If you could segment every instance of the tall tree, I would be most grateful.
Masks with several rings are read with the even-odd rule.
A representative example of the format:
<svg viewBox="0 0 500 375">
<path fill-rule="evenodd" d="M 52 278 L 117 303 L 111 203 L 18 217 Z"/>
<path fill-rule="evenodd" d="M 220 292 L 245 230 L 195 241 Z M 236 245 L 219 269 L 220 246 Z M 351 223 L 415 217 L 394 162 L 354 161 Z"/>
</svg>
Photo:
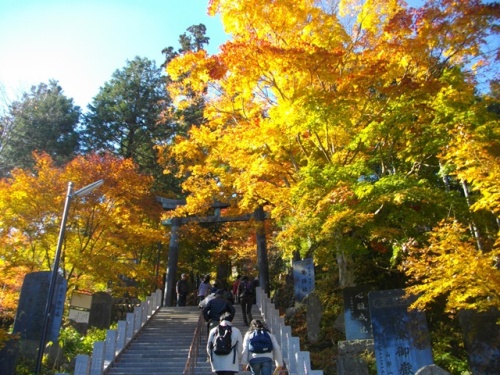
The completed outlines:
<svg viewBox="0 0 500 375">
<path fill-rule="evenodd" d="M 83 147 L 86 152 L 97 151 L 107 151 L 125 158 L 132 158 L 139 166 L 141 172 L 147 173 L 155 177 L 159 186 L 164 179 L 162 169 L 157 163 L 158 153 L 155 147 L 160 144 L 167 143 L 172 137 L 175 131 L 167 120 L 161 116 L 168 109 L 169 100 L 165 90 L 165 78 L 162 74 L 162 69 L 157 67 L 154 62 L 146 58 L 135 57 L 132 61 L 127 61 L 125 68 L 114 72 L 110 81 L 106 82 L 92 102 L 88 107 L 88 111 L 83 118 Z"/>
<path fill-rule="evenodd" d="M 15 294 L 21 289 L 12 287 L 13 280 L 19 272 L 31 272 L 49 270 L 52 265 L 57 243 L 62 212 L 68 182 L 73 182 L 75 190 L 104 178 L 104 184 L 83 199 L 74 198 L 70 206 L 62 250 L 60 266 L 62 273 L 67 280 L 69 292 L 75 288 L 93 291 L 107 290 L 111 284 L 114 295 L 121 296 L 128 286 L 123 280 L 129 279 L 136 280 L 139 288 L 131 292 L 147 295 L 156 284 L 154 276 L 158 245 L 165 237 L 159 221 L 160 208 L 150 193 L 152 178 L 140 174 L 131 159 L 119 158 L 108 154 L 102 155 L 93 154 L 77 157 L 63 167 L 57 167 L 47 154 L 36 155 L 35 175 L 31 170 L 14 169 L 11 177 L 0 180 L 0 221 L 2 225 L 0 232 L 0 266 L 2 274 L 13 279 L 9 281 L 4 279 L 3 287 Z"/>
<path fill-rule="evenodd" d="M 340 286 L 350 285 L 360 279 L 352 265 L 352 257 L 382 253 L 385 267 L 394 267 L 412 240 L 425 240 L 425 234 L 451 212 L 467 225 L 471 222 L 467 204 L 457 188 L 448 192 L 441 176 L 442 153 L 457 135 L 462 115 L 475 110 L 478 119 L 485 106 L 466 107 L 474 101 L 474 73 L 470 64 L 474 59 L 495 64 L 495 52 L 483 55 L 484 42 L 496 33 L 498 6 L 474 1 L 429 1 L 416 10 L 399 1 L 341 1 L 338 6 L 314 0 L 275 1 L 211 0 L 210 5 L 212 13 L 219 13 L 233 39 L 221 48 L 221 53 L 211 56 L 204 51 L 188 53 L 173 60 L 167 68 L 173 82 L 170 87 L 172 97 L 182 103 L 189 99 L 188 89 L 206 99 L 205 124 L 191 130 L 187 137 L 178 140 L 173 151 L 188 178 L 182 186 L 193 195 L 188 205 L 177 213 L 201 210 L 213 198 L 237 202 L 240 209 L 247 210 L 263 204 L 282 225 L 279 240 L 283 250 L 289 254 L 300 250 L 302 256 L 312 256 L 327 269 L 337 269 Z"/>
<path fill-rule="evenodd" d="M 194 125 L 198 125 L 202 124 L 204 120 L 203 116 L 204 100 L 202 97 L 196 95 L 189 87 L 185 87 L 184 95 L 188 98 L 183 105 L 173 105 L 170 110 L 166 115 L 176 124 L 177 134 L 175 135 L 185 136 L 188 130 Z M 208 45 L 210 38 L 206 36 L 206 28 L 204 24 L 193 25 L 187 28 L 187 32 L 179 36 L 179 40 L 180 48 L 176 49 L 171 46 L 161 50 L 165 56 L 165 60 L 162 66 L 167 67 L 170 62 L 177 56 L 183 55 L 194 52 L 203 51 L 206 45 Z M 172 77 L 167 74 L 167 82 L 172 82 Z M 171 163 L 166 163 L 166 159 L 162 161 L 165 164 L 173 164 Z M 190 73 L 186 71 L 186 76 Z"/>
<path fill-rule="evenodd" d="M 163 49 L 161 53 L 165 55 L 165 60 L 161 67 L 166 67 L 170 61 L 180 54 L 195 51 L 199 51 L 204 49 L 206 45 L 208 45 L 210 38 L 206 34 L 206 26 L 203 24 L 199 24 L 197 25 L 193 25 L 187 28 L 187 33 L 184 33 L 179 36 L 179 40 L 180 48 L 176 51 L 174 47 L 170 46 Z"/>
<path fill-rule="evenodd" d="M 80 107 L 73 105 L 73 99 L 67 98 L 57 81 L 51 80 L 48 84 L 42 83 L 37 86 L 32 86 L 30 92 L 24 93 L 19 101 L 15 101 L 9 105 L 7 113 L 0 118 L 0 128 L 2 132 L 0 155 L 0 176 L 5 176 L 14 168 L 30 168 L 34 166 L 34 160 L 32 156 L 33 151 L 44 152 L 50 155 L 59 166 L 73 158 L 79 150 L 79 136 L 77 129 L 80 116 Z"/>
</svg>

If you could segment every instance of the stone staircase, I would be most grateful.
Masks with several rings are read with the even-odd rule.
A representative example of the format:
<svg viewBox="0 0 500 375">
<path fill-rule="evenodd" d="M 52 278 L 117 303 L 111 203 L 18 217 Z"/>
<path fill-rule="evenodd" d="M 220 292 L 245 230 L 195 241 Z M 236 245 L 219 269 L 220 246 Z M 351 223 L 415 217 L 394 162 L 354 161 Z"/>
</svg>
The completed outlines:
<svg viewBox="0 0 500 375">
<path fill-rule="evenodd" d="M 199 318 L 201 312 L 199 308 L 195 306 L 185 307 L 161 307 L 156 313 L 144 326 L 141 330 L 105 373 L 111 375 L 182 375 L 188 357 L 188 353 Z M 200 342 L 199 353 L 195 371 L 195 375 L 212 375 L 210 363 L 206 361 L 207 357 L 206 350 L 207 328 L 204 322 Z M 233 325 L 239 328 L 244 336 L 248 328 L 244 325 L 240 306 L 235 304 L 236 314 Z M 263 318 L 255 304 L 252 309 L 253 317 L 259 319 Z"/>
</svg>

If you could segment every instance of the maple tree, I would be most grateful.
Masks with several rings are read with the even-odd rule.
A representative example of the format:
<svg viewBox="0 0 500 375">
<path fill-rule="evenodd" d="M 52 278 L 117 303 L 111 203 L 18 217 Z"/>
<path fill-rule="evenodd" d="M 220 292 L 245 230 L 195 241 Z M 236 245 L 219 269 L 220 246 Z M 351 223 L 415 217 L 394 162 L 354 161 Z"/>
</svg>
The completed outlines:
<svg viewBox="0 0 500 375">
<path fill-rule="evenodd" d="M 178 267 L 181 271 L 193 275 L 213 274 L 214 280 L 218 279 L 221 287 L 230 279 L 232 267 L 237 267 L 239 273 L 253 274 L 255 270 L 253 268 L 257 262 L 255 250 L 255 229 L 246 223 L 210 223 L 206 224 L 190 223 L 180 227 L 180 247 Z"/>
<path fill-rule="evenodd" d="M 462 187 L 467 204 L 467 209 L 463 215 L 454 214 L 454 219 L 438 222 L 422 243 L 414 243 L 409 246 L 410 251 L 401 266 L 410 277 L 411 285 L 407 290 L 421 296 L 413 306 L 423 308 L 432 304 L 437 297 L 442 295 L 447 296 L 446 309 L 454 313 L 461 309 L 487 310 L 493 307 L 500 308 L 500 297 L 497 292 L 500 281 L 500 210 L 500 190 L 498 182 L 500 175 L 499 162 L 500 151 L 499 115 L 491 110 L 498 101 L 496 97 L 485 95 L 479 100 L 470 94 L 466 95 L 463 91 L 450 100 L 450 96 L 443 96 L 434 101 L 440 118 L 451 117 L 454 125 L 450 130 L 453 134 L 448 145 L 442 151 L 440 155 L 447 178 L 448 184 Z"/>
<path fill-rule="evenodd" d="M 111 290 L 113 294 L 120 296 L 127 290 L 133 295 L 138 293 L 147 294 L 155 284 L 153 272 L 157 256 L 157 245 L 165 239 L 159 220 L 160 208 L 150 193 L 151 178 L 138 173 L 138 167 L 129 159 L 121 159 L 108 154 L 79 156 L 63 167 L 57 167 L 47 154 L 35 154 L 36 173 L 20 169 L 13 170 L 10 178 L 0 180 L 0 220 L 2 228 L 0 232 L 0 267 L 3 277 L 2 310 L 10 310 L 12 301 L 17 300 L 22 281 L 21 277 L 28 272 L 50 270 L 54 257 L 67 184 L 70 180 L 77 189 L 104 178 L 104 184 L 86 197 L 73 199 L 67 221 L 60 264 L 61 272 L 68 282 L 68 293 L 76 289 L 92 292 Z M 139 283 L 133 289 L 125 280 L 135 280 Z"/>
<path fill-rule="evenodd" d="M 402 266 L 415 282 L 406 291 L 415 295 L 423 295 L 413 305 L 413 307 L 425 309 L 441 296 L 446 296 L 446 302 L 445 311 L 455 313 L 461 310 L 471 310 L 488 311 L 493 307 L 500 308 L 500 295 L 498 291 L 500 286 L 500 274 L 498 267 L 500 256 L 500 250 L 498 246 L 492 251 L 478 251 L 475 241 L 469 234 L 468 229 L 456 221 L 443 221 L 431 232 L 428 246 L 422 247 L 415 243 L 409 246 L 408 250 L 409 254 Z"/>
<path fill-rule="evenodd" d="M 223 45 L 219 54 L 209 55 L 203 50 L 185 53 L 168 63 L 167 71 L 172 81 L 168 89 L 178 108 L 189 106 L 195 92 L 205 99 L 204 122 L 192 128 L 186 137 L 178 137 L 171 153 L 182 163 L 180 173 L 187 177 L 183 187 L 188 194 L 188 205 L 177 210 L 175 215 L 185 215 L 204 211 L 214 199 L 233 203 L 243 213 L 262 204 L 282 227 L 275 241 L 287 257 L 296 252 L 310 256 L 325 270 L 338 270 L 340 286 L 349 286 L 361 279 L 354 272 L 353 262 L 371 253 L 383 254 L 385 267 L 395 268 L 414 241 L 425 244 L 428 233 L 450 214 L 465 225 L 481 226 L 492 218 L 482 213 L 478 220 L 471 219 L 471 208 L 482 206 L 494 210 L 493 190 L 498 188 L 498 178 L 487 178 L 469 168 L 464 176 L 482 196 L 471 207 L 457 180 L 447 183 L 453 163 L 458 174 L 470 158 L 460 136 L 464 124 L 461 117 L 475 118 L 472 141 L 480 154 L 493 145 L 492 127 L 498 126 L 498 118 L 488 117 L 486 106 L 480 104 L 475 92 L 477 74 L 482 68 L 496 65 L 497 51 L 483 48 L 487 41 L 497 33 L 498 5 L 472 1 L 427 1 L 418 9 L 396 0 L 343 1 L 335 2 L 307 0 L 211 0 L 208 11 L 219 14 L 232 39 Z M 497 231 L 488 226 L 488 241 L 495 241 Z M 498 160 L 491 154 L 490 164 Z M 480 134 L 489 135 L 486 143 Z"/>
</svg>

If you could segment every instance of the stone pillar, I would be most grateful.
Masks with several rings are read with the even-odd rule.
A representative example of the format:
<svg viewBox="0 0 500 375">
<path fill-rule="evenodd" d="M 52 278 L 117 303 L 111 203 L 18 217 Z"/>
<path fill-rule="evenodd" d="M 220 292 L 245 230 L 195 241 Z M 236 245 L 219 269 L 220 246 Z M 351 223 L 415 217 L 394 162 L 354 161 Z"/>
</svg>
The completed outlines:
<svg viewBox="0 0 500 375">
<path fill-rule="evenodd" d="M 265 225 L 265 214 L 262 206 L 259 206 L 254 213 L 254 217 L 256 221 L 256 233 L 257 253 L 259 272 L 259 280 L 260 286 L 265 294 L 268 296 L 270 295 L 269 278 L 269 266 L 268 261 L 266 240 Z"/>
<path fill-rule="evenodd" d="M 0 373 L 4 375 L 15 375 L 16 361 L 18 356 L 19 350 L 19 343 L 17 339 L 12 338 L 3 343 L 5 344 L 0 350 Z"/>
<path fill-rule="evenodd" d="M 98 342 L 94 342 L 90 368 L 90 375 L 101 375 L 103 372 L 104 365 L 104 361 L 105 343 L 102 341 L 96 341 Z"/>
<path fill-rule="evenodd" d="M 92 295 L 92 301 L 89 316 L 88 327 L 95 327 L 101 329 L 109 329 L 111 322 L 112 298 L 110 294 L 105 292 L 97 292 Z"/>
<path fill-rule="evenodd" d="M 337 371 L 337 375 L 369 375 L 367 363 L 360 357 L 360 353 L 369 352 L 373 353 L 373 340 L 368 340 L 339 341 L 338 346 Z"/>
<path fill-rule="evenodd" d="M 312 291 L 306 298 L 307 312 L 306 316 L 307 324 L 307 336 L 309 341 L 313 343 L 317 342 L 319 338 L 320 330 L 320 325 L 323 311 L 321 301 L 316 293 Z"/>
<path fill-rule="evenodd" d="M 166 276 L 164 306 L 175 306 L 175 295 L 176 297 L 175 288 L 176 278 L 179 248 L 178 243 L 179 239 L 180 219 L 178 218 L 173 218 L 171 226 L 170 240 L 167 269 Z"/>
</svg>

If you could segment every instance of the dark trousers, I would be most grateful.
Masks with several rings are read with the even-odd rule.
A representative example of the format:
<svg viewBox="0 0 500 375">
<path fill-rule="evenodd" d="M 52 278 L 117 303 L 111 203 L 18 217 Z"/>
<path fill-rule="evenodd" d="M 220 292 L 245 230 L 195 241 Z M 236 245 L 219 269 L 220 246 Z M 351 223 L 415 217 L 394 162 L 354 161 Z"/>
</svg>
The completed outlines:
<svg viewBox="0 0 500 375">
<path fill-rule="evenodd" d="M 179 293 L 177 296 L 177 306 L 186 306 L 187 300 L 187 293 Z"/>
<path fill-rule="evenodd" d="M 248 326 L 252 320 L 252 316 L 251 311 L 253 303 L 253 296 L 242 296 L 240 299 L 240 304 L 242 308 L 242 312 L 244 323 Z"/>
</svg>

